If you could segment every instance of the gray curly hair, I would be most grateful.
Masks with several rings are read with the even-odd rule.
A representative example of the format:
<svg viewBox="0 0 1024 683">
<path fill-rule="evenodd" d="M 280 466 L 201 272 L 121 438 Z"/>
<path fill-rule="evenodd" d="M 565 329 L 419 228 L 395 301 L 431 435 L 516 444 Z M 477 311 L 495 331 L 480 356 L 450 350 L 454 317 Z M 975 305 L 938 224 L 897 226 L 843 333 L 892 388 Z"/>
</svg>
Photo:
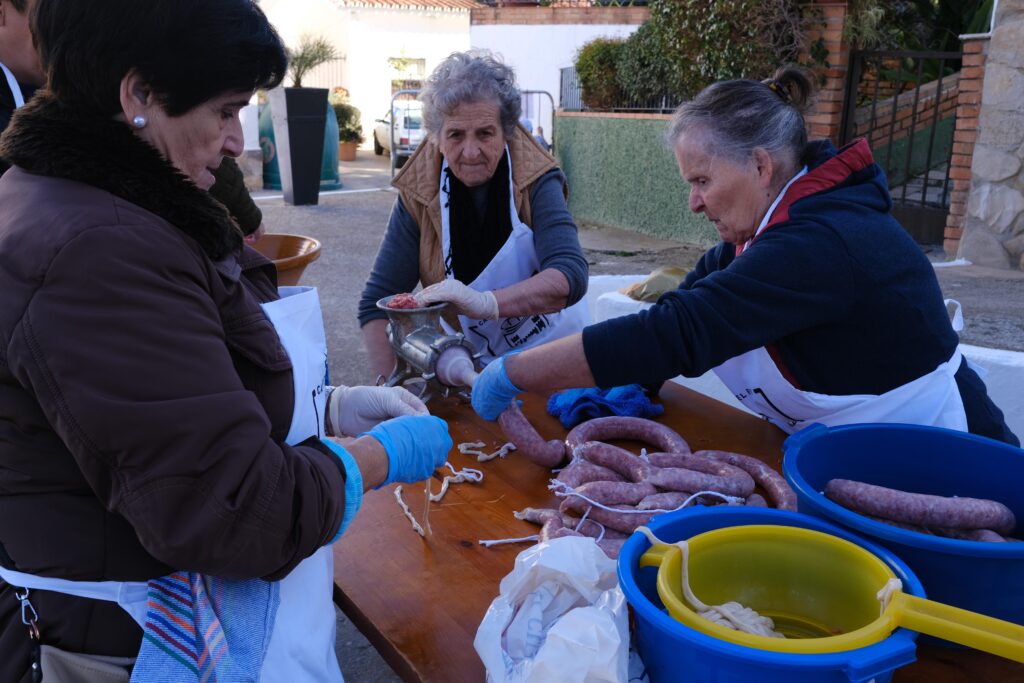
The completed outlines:
<svg viewBox="0 0 1024 683">
<path fill-rule="evenodd" d="M 419 96 L 423 104 L 423 118 L 426 129 L 435 138 L 439 137 L 446 116 L 450 115 L 459 104 L 492 100 L 497 101 L 502 129 L 506 139 L 512 135 L 521 114 L 521 98 L 513 70 L 489 50 L 475 49 L 470 51 L 453 53 L 437 66 L 428 78 Z"/>
<path fill-rule="evenodd" d="M 685 134 L 698 128 L 711 136 L 708 148 L 715 150 L 715 155 L 738 161 L 749 159 L 755 148 L 763 148 L 777 160 L 784 162 L 787 168 L 796 166 L 807 144 L 807 133 L 803 115 L 809 108 L 813 91 L 813 82 L 807 73 L 796 67 L 780 67 L 772 77 L 764 81 L 746 80 L 721 81 L 704 88 L 694 99 L 679 106 L 667 129 L 665 139 L 670 148 L 674 147 Z"/>
</svg>

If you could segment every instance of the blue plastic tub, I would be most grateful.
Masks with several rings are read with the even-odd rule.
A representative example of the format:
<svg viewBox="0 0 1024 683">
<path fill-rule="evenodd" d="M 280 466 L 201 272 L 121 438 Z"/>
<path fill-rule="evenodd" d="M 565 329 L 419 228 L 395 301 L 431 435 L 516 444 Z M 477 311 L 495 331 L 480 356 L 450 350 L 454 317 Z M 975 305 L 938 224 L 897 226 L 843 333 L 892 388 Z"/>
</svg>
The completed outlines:
<svg viewBox="0 0 1024 683">
<path fill-rule="evenodd" d="M 683 681 L 690 683 L 827 683 L 870 681 L 889 683 L 895 669 L 915 660 L 915 633 L 899 628 L 883 641 L 867 647 L 831 654 L 786 654 L 751 648 L 727 642 L 692 629 L 675 620 L 665 612 L 655 585 L 657 567 L 639 568 L 639 558 L 651 545 L 644 536 L 635 533 L 625 543 L 619 557 L 618 570 L 620 584 L 635 616 L 638 648 L 652 683 Z M 921 584 L 906 565 L 886 550 L 820 519 L 792 512 L 762 508 L 716 507 L 687 509 L 658 516 L 648 526 L 662 541 L 676 542 L 711 530 L 739 525 L 770 524 L 801 527 L 835 535 L 868 549 L 888 564 L 903 582 L 906 593 L 925 596 Z"/>
<path fill-rule="evenodd" d="M 1018 518 L 1017 535 L 1024 529 L 1024 450 L 1003 443 L 957 431 L 929 427 L 889 424 L 863 424 L 829 428 L 815 424 L 786 439 L 783 469 L 786 478 L 797 493 L 799 510 L 834 522 L 883 545 L 904 560 L 922 582 L 930 599 L 1024 625 L 1024 543 L 994 543 L 956 540 L 913 532 L 874 521 L 831 502 L 821 492 L 829 480 L 836 478 L 856 480 L 910 492 L 994 499 L 1008 506 Z"/>
</svg>

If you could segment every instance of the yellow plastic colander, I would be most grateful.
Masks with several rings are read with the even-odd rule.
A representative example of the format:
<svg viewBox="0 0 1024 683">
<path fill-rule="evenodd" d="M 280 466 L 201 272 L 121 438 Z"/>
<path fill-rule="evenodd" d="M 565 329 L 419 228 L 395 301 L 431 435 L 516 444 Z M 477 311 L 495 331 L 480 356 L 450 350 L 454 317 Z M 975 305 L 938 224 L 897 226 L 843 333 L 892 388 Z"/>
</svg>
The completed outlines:
<svg viewBox="0 0 1024 683">
<path fill-rule="evenodd" d="M 841 538 L 799 527 L 767 525 L 748 525 L 712 530 L 689 539 L 688 579 L 694 595 L 705 604 L 717 605 L 735 601 L 775 620 L 775 630 L 784 634 L 785 639 L 756 635 L 734 630 L 701 617 L 684 601 L 682 589 L 682 552 L 679 546 L 656 544 L 640 558 L 640 567 L 658 566 L 657 590 L 670 615 L 687 626 L 729 642 L 769 651 L 809 654 L 833 653 L 864 647 L 881 641 L 900 626 L 1024 663 L 1024 627 L 1015 624 L 896 591 L 883 612 L 877 594 L 895 575 L 887 565 L 869 551 Z"/>
</svg>

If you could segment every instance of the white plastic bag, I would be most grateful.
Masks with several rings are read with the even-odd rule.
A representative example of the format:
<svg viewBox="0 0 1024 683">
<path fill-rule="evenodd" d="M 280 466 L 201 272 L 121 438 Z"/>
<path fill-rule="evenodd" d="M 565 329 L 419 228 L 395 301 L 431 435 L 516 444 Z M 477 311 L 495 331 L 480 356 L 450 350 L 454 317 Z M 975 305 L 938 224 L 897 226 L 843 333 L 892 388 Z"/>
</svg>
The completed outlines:
<svg viewBox="0 0 1024 683">
<path fill-rule="evenodd" d="M 629 641 L 626 600 L 618 584 L 615 561 L 608 558 L 589 537 L 564 537 L 536 545 L 518 554 L 513 571 L 500 582 L 500 595 L 492 602 L 479 627 L 474 645 L 486 668 L 490 683 L 619 683 L 627 680 Z"/>
</svg>

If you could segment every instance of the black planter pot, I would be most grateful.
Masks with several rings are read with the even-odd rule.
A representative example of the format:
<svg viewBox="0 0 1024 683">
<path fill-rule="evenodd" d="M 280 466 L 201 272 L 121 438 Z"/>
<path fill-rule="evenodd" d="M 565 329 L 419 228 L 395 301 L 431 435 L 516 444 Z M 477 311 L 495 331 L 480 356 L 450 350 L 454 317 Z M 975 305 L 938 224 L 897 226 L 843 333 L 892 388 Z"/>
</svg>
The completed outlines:
<svg viewBox="0 0 1024 683">
<path fill-rule="evenodd" d="M 290 87 L 271 90 L 268 94 L 271 110 L 284 198 L 287 203 L 295 205 L 317 204 L 320 185 L 321 164 L 324 146 L 324 136 L 328 90 L 323 88 L 297 88 Z"/>
</svg>

